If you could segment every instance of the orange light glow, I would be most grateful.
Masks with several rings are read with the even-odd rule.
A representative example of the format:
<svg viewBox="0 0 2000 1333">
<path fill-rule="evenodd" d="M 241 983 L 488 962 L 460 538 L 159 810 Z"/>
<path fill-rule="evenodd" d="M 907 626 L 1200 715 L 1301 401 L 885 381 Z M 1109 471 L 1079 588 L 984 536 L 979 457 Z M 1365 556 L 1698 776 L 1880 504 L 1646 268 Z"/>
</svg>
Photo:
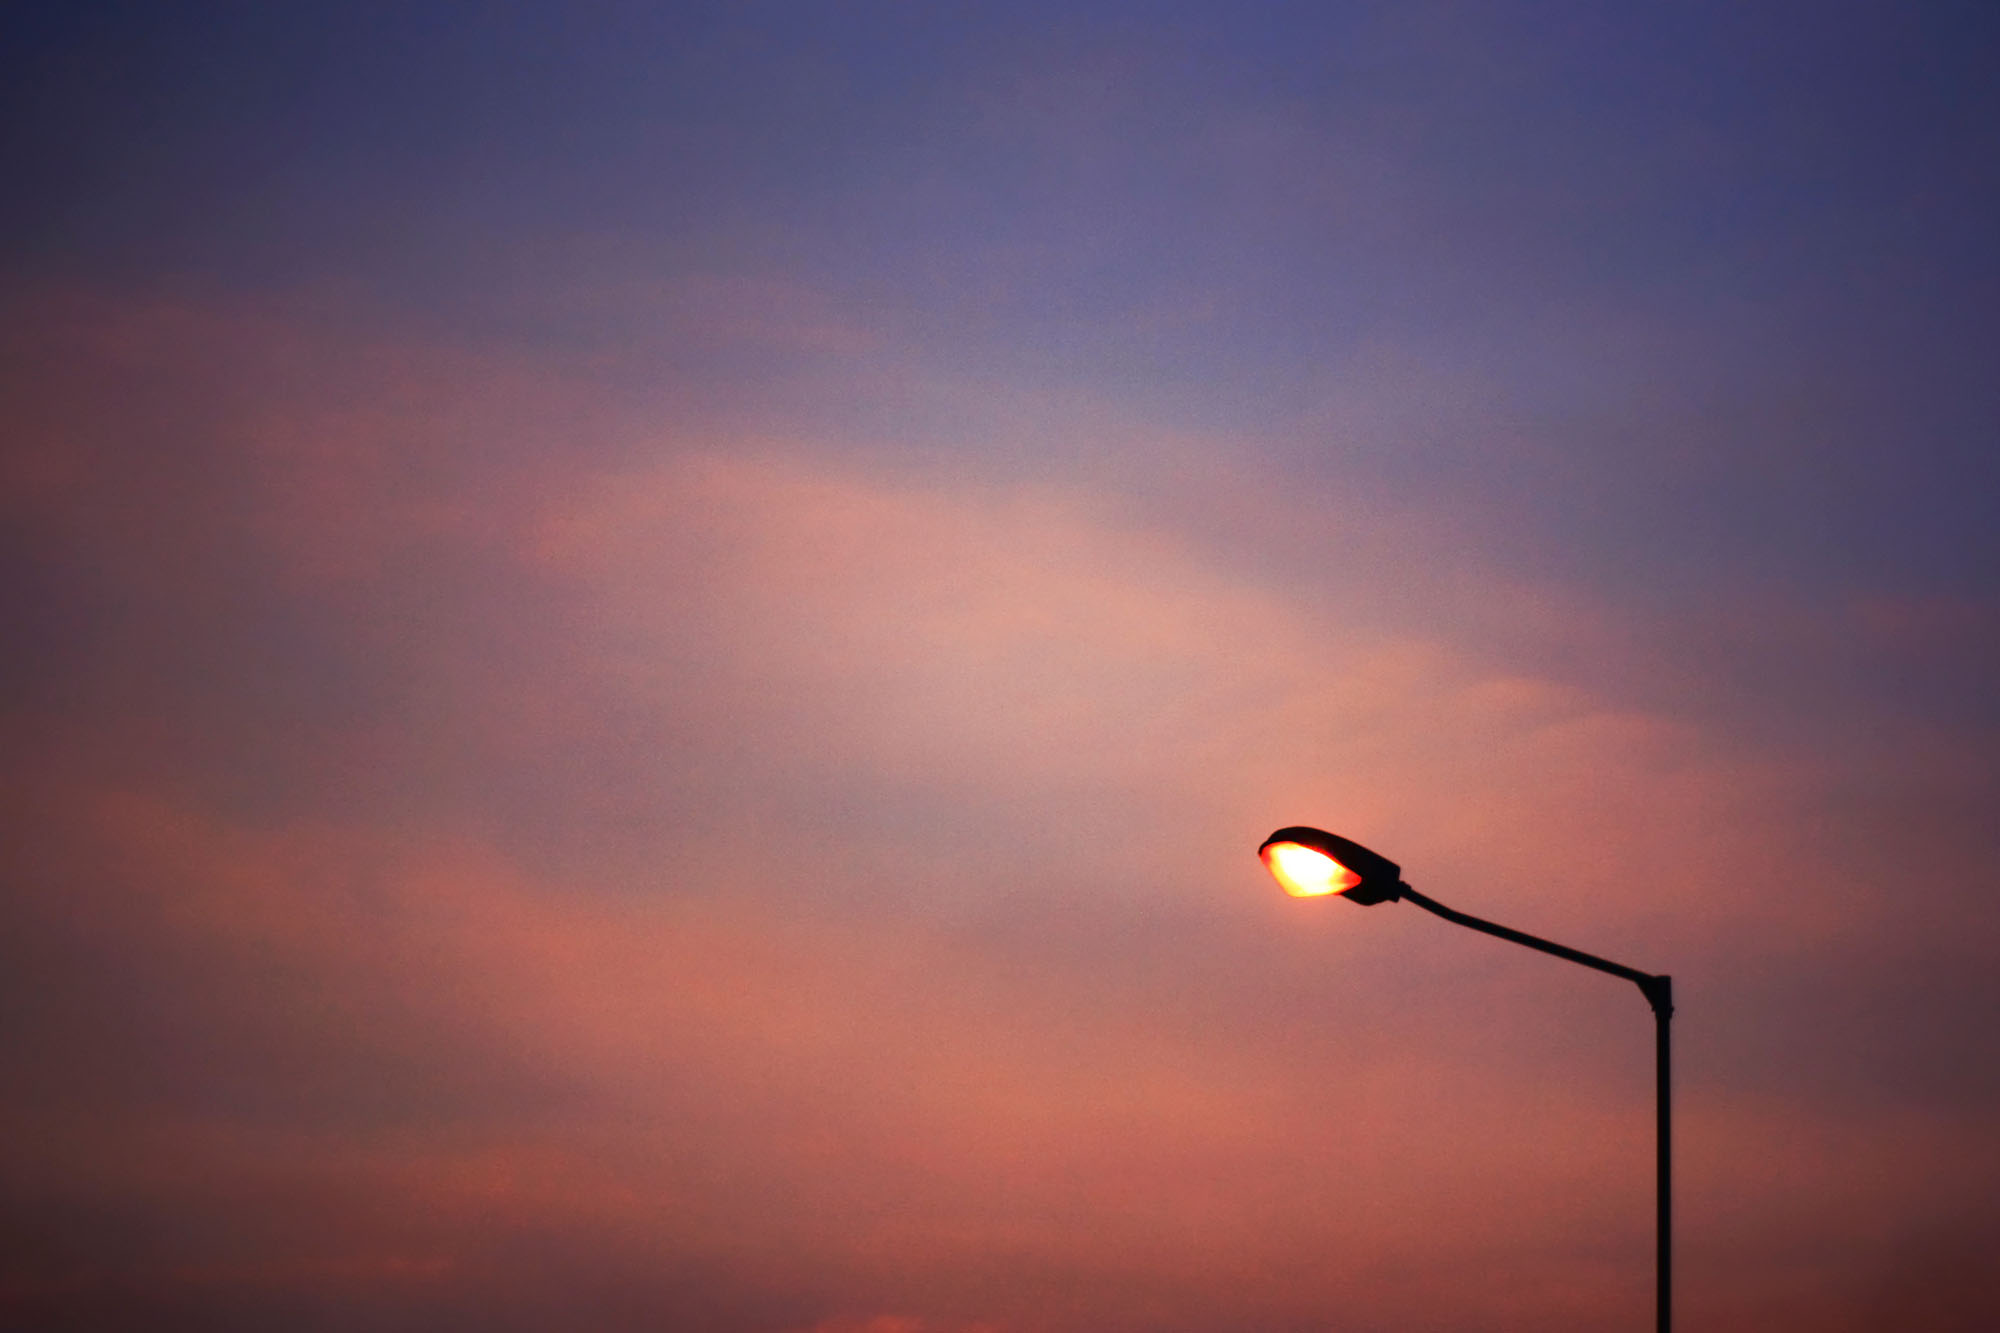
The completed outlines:
<svg viewBox="0 0 2000 1333">
<path fill-rule="evenodd" d="M 1263 861 L 1288 894 L 1298 897 L 1320 896 L 1344 892 L 1360 884 L 1361 877 L 1324 852 L 1292 842 L 1277 842 L 1263 850 Z"/>
</svg>

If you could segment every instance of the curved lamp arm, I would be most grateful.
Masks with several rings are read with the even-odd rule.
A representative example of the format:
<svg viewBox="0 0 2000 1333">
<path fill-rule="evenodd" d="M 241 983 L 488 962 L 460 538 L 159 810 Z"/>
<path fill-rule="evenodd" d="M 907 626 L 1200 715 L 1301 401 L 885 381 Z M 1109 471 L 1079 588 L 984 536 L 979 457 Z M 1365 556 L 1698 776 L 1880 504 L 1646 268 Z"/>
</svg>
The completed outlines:
<svg viewBox="0 0 2000 1333">
<path fill-rule="evenodd" d="M 1673 1013 L 1671 977 L 1650 974 L 1562 945 L 1452 909 L 1418 892 L 1405 883 L 1397 883 L 1395 896 L 1409 901 L 1451 922 L 1532 948 L 1633 982 L 1638 986 L 1657 1015 L 1664 1019 Z"/>
</svg>

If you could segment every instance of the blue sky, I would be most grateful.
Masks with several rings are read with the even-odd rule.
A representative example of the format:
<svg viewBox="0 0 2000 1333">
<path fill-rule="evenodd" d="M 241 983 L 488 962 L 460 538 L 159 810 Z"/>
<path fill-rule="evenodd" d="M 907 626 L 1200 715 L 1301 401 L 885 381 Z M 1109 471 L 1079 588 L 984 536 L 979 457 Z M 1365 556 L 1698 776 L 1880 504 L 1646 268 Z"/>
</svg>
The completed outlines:
<svg viewBox="0 0 2000 1333">
<path fill-rule="evenodd" d="M 0 1307 L 112 1326 L 569 1325 L 815 1333 L 1630 1326 L 1648 1293 L 1649 1035 L 1637 998 L 1397 908 L 1275 902 L 1250 851 L 1273 826 L 1319 822 L 1384 850 L 1444 902 L 1676 976 L 1682 992 L 1683 1310 L 1708 1329 L 1984 1327 L 1991 1317 L 1994 914 L 1996 494 L 1994 19 L 1976 5 L 1023 5 L 520 5 L 22 7 L 0 63 L 0 319 L 7 440 L 0 585 L 16 635 L 0 739 L 11 822 L 0 1033 L 29 1077 L 1 1101 L 16 1264 L 0 1268 Z M 1418 1252 L 1461 1276 L 1419 1282 Z"/>
</svg>

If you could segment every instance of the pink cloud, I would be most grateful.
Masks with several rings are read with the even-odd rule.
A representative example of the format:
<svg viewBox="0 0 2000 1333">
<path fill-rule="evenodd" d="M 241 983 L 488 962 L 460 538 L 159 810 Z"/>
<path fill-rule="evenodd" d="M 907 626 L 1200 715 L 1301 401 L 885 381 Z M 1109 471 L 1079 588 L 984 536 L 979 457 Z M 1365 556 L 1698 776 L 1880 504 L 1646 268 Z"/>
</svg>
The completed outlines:
<svg viewBox="0 0 2000 1333">
<path fill-rule="evenodd" d="M 1004 480 L 662 423 L 654 435 L 589 413 L 586 382 L 471 356 L 210 311 L 86 312 L 51 335 L 54 390 L 15 386 L 37 428 L 14 457 L 33 543 L 96 619 L 53 645 L 34 703 L 8 712 L 16 897 L 6 908 L 34 1092 L 9 1102 L 6 1171 L 20 1194 L 96 1220 L 7 1278 L 31 1309 L 110 1290 L 426 1292 L 447 1305 L 587 1279 L 664 1319 L 698 1288 L 742 1327 L 916 1330 L 1228 1327 L 1289 1321 L 1608 1322 L 1645 1301 L 1649 1065 L 1639 996 L 1404 911 L 1277 900 L 1249 852 L 1273 824 L 1320 819 L 1381 846 L 1442 899 L 1682 977 L 1688 1250 L 1715 1265 L 1689 1296 L 1721 1325 L 1789 1297 L 1726 1265 L 1732 1246 L 1795 1259 L 1802 1284 L 1875 1281 L 1834 1271 L 1844 1228 L 1914 1235 L 1997 1169 L 1956 1092 L 1869 1101 L 1869 1072 L 1828 1068 L 1825 1101 L 1756 1072 L 1838 1050 L 1775 1008 L 1938 975 L 1939 949 L 1865 852 L 1888 823 L 1871 768 L 1557 674 L 1510 650 L 1506 627 L 1601 646 L 1626 632 L 1581 594 L 1402 556 L 1394 525 L 1361 519 L 1317 575 L 1240 558 L 1312 507 L 1191 464 L 1191 496 L 1138 503 L 1099 474 Z M 1964 894 L 1980 872 L 1969 840 L 1931 852 L 1940 894 Z M 1965 750 L 1886 746 L 1926 774 L 1973 771 Z M 181 456 L 148 458 L 141 425 L 179 421 Z M 1955 1004 L 1902 1000 L 1948 1041 Z M 1241 538 L 1166 520 L 1182 502 Z M 135 395 L 84 395 L 95 372 Z M 1954 947 L 1991 957 L 1973 924 Z M 1442 1254 L 1465 1280 L 1426 1281 Z"/>
</svg>

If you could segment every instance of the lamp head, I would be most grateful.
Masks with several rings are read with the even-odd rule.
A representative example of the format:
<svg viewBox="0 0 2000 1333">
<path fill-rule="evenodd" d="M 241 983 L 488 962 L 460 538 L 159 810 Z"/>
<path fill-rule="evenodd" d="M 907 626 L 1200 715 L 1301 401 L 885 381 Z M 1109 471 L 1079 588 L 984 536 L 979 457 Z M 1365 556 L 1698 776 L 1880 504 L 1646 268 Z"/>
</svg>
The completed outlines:
<svg viewBox="0 0 2000 1333">
<path fill-rule="evenodd" d="M 1400 866 L 1360 845 L 1318 829 L 1292 825 L 1275 831 L 1259 848 L 1259 857 L 1289 895 L 1300 897 L 1338 895 L 1365 906 L 1398 899 L 1401 895 Z"/>
</svg>

